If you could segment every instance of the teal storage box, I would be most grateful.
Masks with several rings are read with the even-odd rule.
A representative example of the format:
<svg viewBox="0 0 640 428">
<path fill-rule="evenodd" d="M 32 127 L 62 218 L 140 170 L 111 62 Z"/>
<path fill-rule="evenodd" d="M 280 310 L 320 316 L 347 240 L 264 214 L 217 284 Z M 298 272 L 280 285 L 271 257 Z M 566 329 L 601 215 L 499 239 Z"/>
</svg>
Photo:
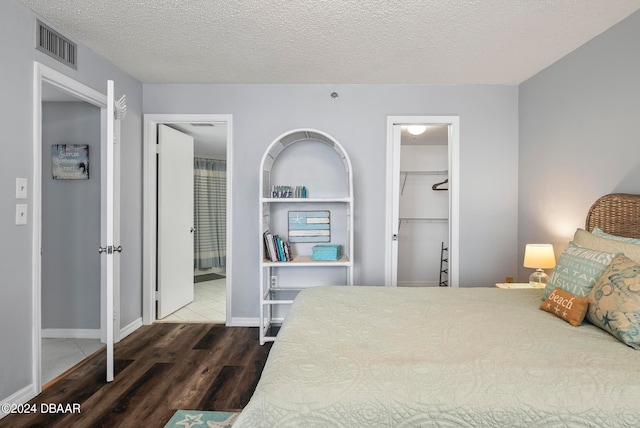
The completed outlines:
<svg viewBox="0 0 640 428">
<path fill-rule="evenodd" d="M 342 256 L 342 245 L 337 245 L 324 244 L 322 245 L 316 245 L 312 247 L 312 260 L 317 261 L 334 261 L 340 259 Z"/>
</svg>

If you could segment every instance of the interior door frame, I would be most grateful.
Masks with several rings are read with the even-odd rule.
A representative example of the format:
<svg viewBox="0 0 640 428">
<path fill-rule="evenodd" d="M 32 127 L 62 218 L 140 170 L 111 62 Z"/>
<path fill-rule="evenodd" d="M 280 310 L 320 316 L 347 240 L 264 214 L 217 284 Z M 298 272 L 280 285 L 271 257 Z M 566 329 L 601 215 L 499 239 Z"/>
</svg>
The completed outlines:
<svg viewBox="0 0 640 428">
<path fill-rule="evenodd" d="M 233 123 L 231 114 L 144 114 L 143 176 L 143 309 L 143 323 L 147 325 L 152 324 L 156 319 L 156 304 L 157 262 L 156 258 L 157 236 L 157 171 L 156 156 L 157 128 L 158 124 L 225 122 L 227 126 L 226 145 L 227 178 L 226 237 L 227 248 L 226 269 L 226 325 L 232 325 L 231 311 L 232 303 L 232 225 L 233 221 L 232 210 L 233 147 L 232 143 Z"/>
<path fill-rule="evenodd" d="M 35 61 L 34 66 L 33 95 L 33 171 L 31 187 L 32 195 L 32 342 L 33 349 L 32 358 L 32 374 L 34 381 L 35 394 L 40 393 L 42 389 L 41 368 L 41 329 L 42 325 L 41 312 L 42 304 L 41 300 L 42 272 L 41 250 L 42 246 L 42 141 L 42 84 L 49 84 L 81 101 L 97 106 L 101 109 L 100 148 L 104 152 L 106 143 L 107 113 L 107 99 L 106 95 L 71 78 L 66 75 Z M 101 338 L 104 342 L 107 337 L 106 315 L 107 311 L 106 303 L 107 291 L 104 279 L 104 272 L 101 272 L 100 326 Z M 114 341 L 118 341 L 120 333 L 119 299 L 114 299 L 113 305 L 114 319 Z M 105 196 L 105 185 L 101 183 L 101 201 Z M 118 296 L 117 285 L 118 281 L 114 281 L 114 296 Z M 118 181 L 120 171 L 114 171 L 114 180 Z M 104 227 L 105 218 L 101 218 L 101 234 Z M 97 247 L 95 257 L 99 257 Z"/>
<path fill-rule="evenodd" d="M 397 215 L 397 203 L 394 211 L 394 200 L 398 198 L 398 186 L 400 170 L 400 137 L 394 133 L 395 126 L 412 125 L 449 125 L 448 150 L 449 194 L 449 276 L 448 281 L 450 287 L 459 287 L 459 155 L 459 149 L 460 121 L 459 116 L 387 116 L 387 166 L 386 191 L 385 282 L 385 286 L 394 286 L 398 279 L 393 277 L 394 270 L 393 261 L 393 248 L 394 243 L 393 236 L 398 234 L 398 224 L 394 219 Z"/>
</svg>

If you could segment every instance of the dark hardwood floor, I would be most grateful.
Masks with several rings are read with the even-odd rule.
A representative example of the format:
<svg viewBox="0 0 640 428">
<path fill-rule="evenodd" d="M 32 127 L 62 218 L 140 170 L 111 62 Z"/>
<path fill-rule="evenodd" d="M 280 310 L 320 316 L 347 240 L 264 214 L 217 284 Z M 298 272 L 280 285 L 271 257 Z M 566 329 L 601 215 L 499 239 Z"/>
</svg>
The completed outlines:
<svg viewBox="0 0 640 428">
<path fill-rule="evenodd" d="M 114 353 L 115 365 L 114 382 L 105 382 L 105 367 L 106 353 L 104 349 L 86 360 L 74 370 L 59 379 L 31 401 L 38 410 L 35 414 L 11 414 L 0 420 L 0 427 L 163 427 L 177 409 L 240 411 L 246 404 L 254 391 L 272 344 L 259 345 L 257 328 L 236 328 L 210 324 L 179 324 L 163 323 L 142 327 L 116 345 Z M 43 403 L 57 405 L 80 404 L 80 413 L 45 413 L 41 411 Z"/>
</svg>

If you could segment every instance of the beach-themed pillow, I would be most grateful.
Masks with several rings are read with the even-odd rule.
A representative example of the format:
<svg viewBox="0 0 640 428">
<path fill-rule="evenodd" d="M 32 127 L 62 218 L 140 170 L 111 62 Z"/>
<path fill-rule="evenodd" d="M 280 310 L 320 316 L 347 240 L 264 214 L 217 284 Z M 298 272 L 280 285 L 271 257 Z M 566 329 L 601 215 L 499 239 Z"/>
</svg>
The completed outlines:
<svg viewBox="0 0 640 428">
<path fill-rule="evenodd" d="M 585 317 L 588 305 L 588 298 L 579 298 L 559 288 L 555 288 L 549 295 L 539 308 L 542 310 L 548 312 L 564 320 L 573 326 L 577 326 L 581 324 Z"/>
<path fill-rule="evenodd" d="M 615 240 L 634 244 L 640 244 L 640 239 L 620 236 L 609 234 L 603 231 L 599 228 L 598 227 L 594 227 L 593 231 L 592 229 L 592 234 L 603 238 Z"/>
<path fill-rule="evenodd" d="M 596 282 L 589 295 L 589 307 L 587 313 L 587 318 L 590 322 L 611 334 L 624 343 L 636 349 L 640 349 L 640 264 L 621 254 L 614 258 L 611 264 L 602 274 Z"/>
<path fill-rule="evenodd" d="M 544 301 L 556 287 L 576 296 L 583 298 L 588 296 L 595 282 L 617 254 L 615 253 L 603 252 L 588 248 L 582 247 L 572 241 L 565 248 L 559 258 L 547 284 L 543 296 Z"/>
<path fill-rule="evenodd" d="M 623 253 L 628 257 L 636 262 L 640 263 L 640 245 L 630 243 L 601 237 L 581 229 L 577 229 L 573 241 L 580 246 L 600 251 L 614 253 Z"/>
</svg>

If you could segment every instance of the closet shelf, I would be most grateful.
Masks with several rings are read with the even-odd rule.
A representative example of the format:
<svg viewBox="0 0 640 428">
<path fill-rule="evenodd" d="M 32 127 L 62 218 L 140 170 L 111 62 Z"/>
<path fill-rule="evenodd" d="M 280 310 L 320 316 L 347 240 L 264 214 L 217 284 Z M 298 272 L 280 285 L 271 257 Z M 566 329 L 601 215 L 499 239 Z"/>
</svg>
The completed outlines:
<svg viewBox="0 0 640 428">
<path fill-rule="evenodd" d="M 449 218 L 439 217 L 411 217 L 409 218 L 405 217 L 399 218 L 398 232 L 400 230 L 402 223 L 420 223 L 424 222 L 429 223 L 429 222 L 438 223 L 445 223 L 449 221 Z"/>
<path fill-rule="evenodd" d="M 441 175 L 448 175 L 448 170 L 433 170 L 415 171 L 401 170 L 399 174 L 404 175 L 404 178 L 400 194 L 403 194 L 407 179 L 408 175 L 428 176 Z"/>
<path fill-rule="evenodd" d="M 415 171 L 410 171 L 406 170 L 408 171 L 400 171 L 400 174 L 409 175 L 448 175 L 448 170 L 435 170 Z"/>
</svg>

